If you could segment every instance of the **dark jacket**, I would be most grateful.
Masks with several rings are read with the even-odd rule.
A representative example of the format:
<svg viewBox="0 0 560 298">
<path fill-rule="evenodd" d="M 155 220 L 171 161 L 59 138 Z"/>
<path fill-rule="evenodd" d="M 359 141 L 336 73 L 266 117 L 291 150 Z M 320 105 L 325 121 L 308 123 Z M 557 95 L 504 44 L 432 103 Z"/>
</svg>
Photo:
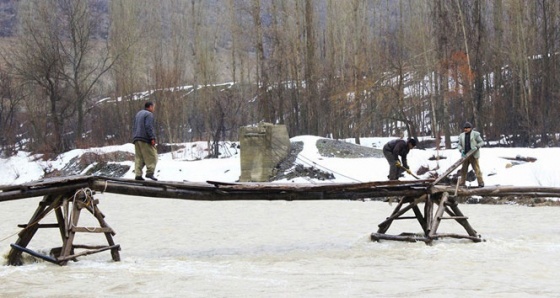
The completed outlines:
<svg viewBox="0 0 560 298">
<path fill-rule="evenodd" d="M 398 156 L 401 156 L 402 165 L 406 168 L 408 169 L 409 168 L 407 162 L 407 155 L 410 151 L 408 147 L 407 141 L 400 139 L 390 140 L 387 144 L 384 145 L 383 150 L 391 152 L 395 160 L 398 160 Z"/>
<path fill-rule="evenodd" d="M 145 109 L 138 112 L 135 117 L 133 129 L 133 142 L 138 141 L 149 143 L 153 140 L 155 140 L 154 127 L 154 118 L 153 113 Z"/>
</svg>

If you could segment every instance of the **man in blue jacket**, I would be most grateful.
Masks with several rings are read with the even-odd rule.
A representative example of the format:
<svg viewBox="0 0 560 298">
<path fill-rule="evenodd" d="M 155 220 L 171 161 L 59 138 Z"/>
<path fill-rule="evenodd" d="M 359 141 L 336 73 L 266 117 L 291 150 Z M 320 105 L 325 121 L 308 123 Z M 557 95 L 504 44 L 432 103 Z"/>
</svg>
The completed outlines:
<svg viewBox="0 0 560 298">
<path fill-rule="evenodd" d="M 155 109 L 155 104 L 149 100 L 144 106 L 144 110 L 139 111 L 135 116 L 133 130 L 133 142 L 135 146 L 135 180 L 144 180 L 142 176 L 144 166 L 146 166 L 146 177 L 156 181 L 158 180 L 154 177 L 155 169 L 157 164 L 158 158 L 156 146 L 156 139 L 154 131 L 154 117 L 153 113 Z"/>
<path fill-rule="evenodd" d="M 459 185 L 464 186 L 466 178 L 469 165 L 471 165 L 476 175 L 479 188 L 480 187 L 484 187 L 484 183 L 478 160 L 480 156 L 480 150 L 477 150 L 483 145 L 483 141 L 479 132 L 472 130 L 472 125 L 470 122 L 466 122 L 463 126 L 463 132 L 459 135 L 458 148 L 461 153 L 462 157 L 464 157 L 471 151 L 476 150 L 476 152 L 464 161 L 462 165 L 461 174 L 459 182 Z"/>
<path fill-rule="evenodd" d="M 389 180 L 398 180 L 398 179 L 404 171 L 409 169 L 407 161 L 407 155 L 411 149 L 417 145 L 417 141 L 413 138 L 409 138 L 407 141 L 400 139 L 392 140 L 385 144 L 383 148 L 383 153 L 390 166 L 390 169 L 388 177 Z M 398 160 L 400 155 L 402 163 Z M 397 166 L 398 162 L 401 166 Z"/>
</svg>

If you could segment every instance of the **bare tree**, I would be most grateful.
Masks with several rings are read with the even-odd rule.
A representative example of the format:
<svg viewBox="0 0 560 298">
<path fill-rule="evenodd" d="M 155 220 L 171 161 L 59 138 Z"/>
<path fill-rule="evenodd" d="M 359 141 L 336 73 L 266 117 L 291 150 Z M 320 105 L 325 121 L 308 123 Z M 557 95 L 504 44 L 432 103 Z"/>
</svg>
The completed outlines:
<svg viewBox="0 0 560 298">
<path fill-rule="evenodd" d="M 23 100 L 22 88 L 18 86 L 12 77 L 4 71 L 0 71 L 0 143 L 3 153 L 9 155 L 16 150 L 15 146 L 22 137 L 21 136 L 25 137 L 25 131 L 20 131 L 19 128 L 21 123 L 26 121 L 23 116 L 23 112 L 20 106 Z M 24 127 L 28 127 L 26 124 Z"/>
<path fill-rule="evenodd" d="M 63 18 L 64 30 L 61 35 L 59 34 L 56 42 L 60 43 L 61 56 L 63 60 L 63 64 L 67 66 L 61 72 L 62 80 L 68 84 L 72 91 L 77 112 L 77 124 L 75 136 L 75 141 L 83 138 L 84 128 L 84 115 L 87 111 L 86 107 L 87 101 L 92 95 L 97 83 L 104 74 L 111 69 L 115 60 L 119 54 L 111 57 L 107 46 L 96 46 L 93 44 L 94 38 L 94 30 L 96 17 L 91 14 L 87 0 L 59 0 L 60 13 L 59 16 Z"/>
<path fill-rule="evenodd" d="M 533 124 L 530 111 L 533 98 L 533 86 L 529 83 L 532 79 L 532 72 L 529 63 L 531 39 L 532 38 L 528 31 L 529 30 L 526 17 L 528 12 L 525 5 L 521 3 L 514 3 L 508 7 L 507 12 L 512 21 L 511 25 L 509 51 L 510 55 L 509 60 L 512 75 L 511 80 L 512 85 L 510 90 L 512 91 L 510 104 L 515 117 L 511 117 L 514 121 L 511 122 L 511 127 L 516 131 L 519 136 L 519 143 L 526 145 L 531 145 L 531 136 L 533 132 Z"/>
<path fill-rule="evenodd" d="M 21 0 L 18 15 L 21 31 L 9 50 L 3 50 L 7 85 L 0 85 L 8 93 L 3 101 L 0 117 L 3 132 L 20 115 L 10 100 L 24 98 L 19 104 L 30 117 L 27 122 L 36 150 L 59 152 L 76 146 L 84 135 L 95 134 L 96 141 L 105 142 L 108 136 L 115 142 L 129 141 L 131 119 L 146 98 L 157 101 L 159 108 L 156 116 L 159 141 L 178 142 L 197 138 L 217 141 L 235 135 L 238 126 L 264 121 L 287 124 L 290 135 L 309 134 L 355 139 L 372 134 L 393 135 L 404 129 L 412 136 L 424 132 L 445 136 L 446 147 L 451 148 L 451 136 L 465 119 L 474 122 L 477 129 L 495 139 L 503 133 L 526 145 L 555 143 L 553 133 L 560 125 L 554 116 L 560 109 L 555 103 L 560 91 L 558 44 L 560 5 L 553 1 L 494 0 L 448 1 L 442 0 L 394 1 L 380 0 L 322 1 L 304 0 L 227 0 L 224 4 L 199 0 L 110 0 L 110 32 L 106 42 L 95 35 L 93 0 Z M 233 80 L 234 85 L 222 84 L 225 80 Z"/>
<path fill-rule="evenodd" d="M 62 25 L 57 13 L 58 7 L 54 1 L 29 1 L 26 7 L 20 5 L 21 27 L 20 35 L 10 52 L 3 56 L 17 78 L 21 80 L 34 95 L 40 98 L 46 97 L 47 101 L 45 105 L 46 109 L 32 116 L 49 119 L 49 125 L 44 127 L 36 125 L 35 137 L 49 148 L 39 148 L 51 152 L 64 152 L 70 145 L 62 138 L 65 133 L 64 122 L 74 115 L 75 106 L 68 96 L 70 90 L 68 85 L 64 83 L 64 71 L 66 66 L 63 56 L 61 39 L 63 34 L 60 30 Z M 35 97 L 29 97 L 28 100 L 34 101 Z"/>
<path fill-rule="evenodd" d="M 149 48 L 144 46 L 149 35 L 144 35 L 151 27 L 147 25 L 152 21 L 146 18 L 147 2 L 150 0 L 112 0 L 110 4 L 110 28 L 108 40 L 110 45 L 111 55 L 120 57 L 115 63 L 111 71 L 112 78 L 111 85 L 113 90 L 110 94 L 113 100 L 106 112 L 100 115 L 109 124 L 98 129 L 106 130 L 105 135 L 112 135 L 117 143 L 130 141 L 132 133 L 132 121 L 134 114 L 143 106 L 134 100 L 135 93 L 147 90 L 148 83 L 145 68 L 148 64 L 146 58 Z"/>
<path fill-rule="evenodd" d="M 76 139 L 81 138 L 84 131 L 84 120 L 86 100 L 92 95 L 94 88 L 99 80 L 111 67 L 112 63 L 106 51 L 98 48 L 94 50 L 94 46 L 91 42 L 93 34 L 92 25 L 93 20 L 89 12 L 88 1 L 84 0 L 57 0 L 34 1 L 30 0 L 20 5 L 20 17 L 21 29 L 19 37 L 10 52 L 3 56 L 15 75 L 20 79 L 35 96 L 48 98 L 48 108 L 43 115 L 34 115 L 40 117 L 48 117 L 50 131 L 43 130 L 38 137 L 44 140 L 49 150 L 56 152 L 62 152 L 74 146 Z M 66 138 L 65 135 L 74 135 L 74 138 Z M 96 56 L 104 51 L 105 55 Z"/>
</svg>

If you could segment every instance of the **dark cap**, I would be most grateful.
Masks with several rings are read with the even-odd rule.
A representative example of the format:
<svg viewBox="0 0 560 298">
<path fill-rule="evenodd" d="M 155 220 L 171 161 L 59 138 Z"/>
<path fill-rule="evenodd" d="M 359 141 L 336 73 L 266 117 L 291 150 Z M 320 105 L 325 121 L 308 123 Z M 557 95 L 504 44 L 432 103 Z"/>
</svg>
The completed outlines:
<svg viewBox="0 0 560 298">
<path fill-rule="evenodd" d="M 471 123 L 467 121 L 467 122 L 464 123 L 463 128 L 472 128 L 472 124 Z"/>
<path fill-rule="evenodd" d="M 418 145 L 417 144 L 417 140 L 413 138 L 409 138 L 408 141 L 408 143 L 412 144 L 414 146 Z"/>
</svg>

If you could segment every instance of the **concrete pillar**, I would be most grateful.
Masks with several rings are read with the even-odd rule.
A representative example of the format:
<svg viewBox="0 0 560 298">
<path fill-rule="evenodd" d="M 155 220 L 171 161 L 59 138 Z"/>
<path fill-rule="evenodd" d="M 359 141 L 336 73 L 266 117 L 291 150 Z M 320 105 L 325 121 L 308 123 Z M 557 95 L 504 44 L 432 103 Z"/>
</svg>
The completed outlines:
<svg viewBox="0 0 560 298">
<path fill-rule="evenodd" d="M 240 127 L 239 134 L 241 150 L 240 154 L 241 170 L 240 182 L 267 182 L 273 174 L 274 168 L 283 160 L 287 157 L 290 151 L 290 142 L 286 126 L 284 125 L 274 125 L 270 123 L 260 123 L 255 127 L 250 126 Z"/>
</svg>

